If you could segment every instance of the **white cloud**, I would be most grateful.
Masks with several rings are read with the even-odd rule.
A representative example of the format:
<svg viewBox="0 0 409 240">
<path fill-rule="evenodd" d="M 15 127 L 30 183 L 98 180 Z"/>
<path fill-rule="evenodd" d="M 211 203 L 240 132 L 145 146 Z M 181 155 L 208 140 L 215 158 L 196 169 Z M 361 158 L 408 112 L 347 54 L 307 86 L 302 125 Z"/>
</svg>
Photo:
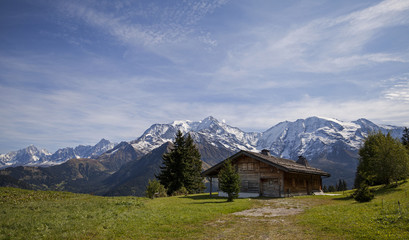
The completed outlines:
<svg viewBox="0 0 409 240">
<path fill-rule="evenodd" d="M 232 30 L 225 26 L 216 26 L 219 22 L 223 25 L 227 17 L 238 17 L 227 10 L 213 14 L 225 1 L 200 1 L 164 2 L 159 6 L 152 2 L 70 1 L 63 4 L 60 10 L 69 15 L 63 18 L 76 32 L 68 40 L 84 46 L 57 50 L 44 46 L 31 52 L 19 52 L 9 50 L 0 56 L 0 131 L 3 137 L 0 143 L 13 139 L 45 146 L 63 147 L 78 144 L 93 144 L 103 137 L 116 141 L 136 139 L 150 124 L 170 122 L 177 119 L 199 120 L 210 115 L 246 130 L 263 131 L 281 121 L 316 116 L 334 117 L 343 120 L 354 120 L 364 117 L 379 123 L 409 125 L 409 87 L 407 74 L 401 74 L 408 62 L 408 49 L 396 48 L 373 48 L 371 52 L 366 48 L 388 29 L 397 26 L 407 27 L 409 23 L 409 1 L 384 1 L 364 9 L 335 16 L 331 11 L 324 16 L 308 21 L 287 23 L 283 20 L 283 26 L 275 26 L 276 21 L 259 21 L 259 16 L 252 15 L 250 21 L 246 17 Z M 50 34 L 63 35 L 70 31 L 55 30 L 50 26 Z M 101 45 L 89 47 L 100 36 Z M 171 59 L 172 63 L 152 55 L 156 54 Z M 397 76 L 385 82 L 379 82 L 393 74 Z M 113 47 L 105 52 L 98 48 L 107 46 Z M 250 9 L 254 15 L 259 10 Z M 52 46 L 61 45 L 55 41 Z M 139 8 L 133 5 L 143 4 Z M 215 50 L 206 52 L 207 48 Z"/>
<path fill-rule="evenodd" d="M 400 102 L 404 102 L 409 104 L 409 74 L 404 74 L 399 76 L 390 78 L 389 80 L 385 82 L 386 86 L 386 90 L 384 90 L 384 97 L 391 100 Z"/>
<path fill-rule="evenodd" d="M 81 3 L 66 3 L 62 5 L 61 11 L 68 10 L 70 15 L 81 19 L 90 26 L 95 27 L 112 36 L 120 42 L 129 46 L 141 45 L 147 48 L 152 48 L 157 45 L 171 43 L 178 43 L 187 39 L 190 34 L 198 35 L 197 39 L 206 44 L 215 45 L 215 40 L 211 38 L 208 32 L 198 32 L 193 26 L 208 14 L 227 2 L 224 0 L 204 0 L 202 1 L 189 1 L 181 3 L 176 2 L 172 3 L 164 3 L 160 6 L 150 2 L 141 2 L 142 7 L 123 5 L 119 5 L 115 4 L 116 8 L 112 9 L 108 13 L 93 6 L 87 6 Z M 138 8 L 143 9 L 138 12 Z"/>
<path fill-rule="evenodd" d="M 256 32 L 250 29 L 249 34 L 256 35 L 254 43 L 248 47 L 232 52 L 222 69 L 250 76 L 255 72 L 266 70 L 282 70 L 314 72 L 329 72 L 333 73 L 351 70 L 367 65 L 386 62 L 408 62 L 407 53 L 385 52 L 381 49 L 377 52 L 366 52 L 365 47 L 381 32 L 386 28 L 397 26 L 409 26 L 409 1 L 387 0 L 362 10 L 332 18 L 325 17 L 312 20 L 300 26 L 292 27 L 283 35 L 272 30 L 266 29 Z"/>
</svg>

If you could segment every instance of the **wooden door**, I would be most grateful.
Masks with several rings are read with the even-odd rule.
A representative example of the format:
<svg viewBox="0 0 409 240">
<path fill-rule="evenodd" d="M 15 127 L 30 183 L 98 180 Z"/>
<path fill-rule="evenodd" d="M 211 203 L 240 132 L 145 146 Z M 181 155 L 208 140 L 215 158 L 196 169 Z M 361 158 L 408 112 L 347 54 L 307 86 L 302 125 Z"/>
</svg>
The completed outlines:
<svg viewBox="0 0 409 240">
<path fill-rule="evenodd" d="M 262 179 L 262 184 L 261 195 L 267 197 L 280 197 L 280 183 L 278 178 L 270 178 L 266 179 Z"/>
</svg>

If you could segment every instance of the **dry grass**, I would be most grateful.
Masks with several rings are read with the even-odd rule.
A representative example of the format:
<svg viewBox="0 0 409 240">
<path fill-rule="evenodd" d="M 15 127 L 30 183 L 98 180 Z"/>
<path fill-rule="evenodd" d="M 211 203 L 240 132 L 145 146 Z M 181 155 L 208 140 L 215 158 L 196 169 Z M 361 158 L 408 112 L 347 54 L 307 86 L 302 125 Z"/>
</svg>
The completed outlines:
<svg viewBox="0 0 409 240">
<path fill-rule="evenodd" d="M 305 226 L 297 224 L 297 215 L 312 207 L 324 204 L 330 204 L 331 200 L 324 197 L 318 198 L 300 198 L 272 199 L 254 199 L 256 207 L 252 209 L 224 216 L 217 220 L 206 224 L 206 234 L 202 239 L 316 239 L 316 235 Z"/>
</svg>

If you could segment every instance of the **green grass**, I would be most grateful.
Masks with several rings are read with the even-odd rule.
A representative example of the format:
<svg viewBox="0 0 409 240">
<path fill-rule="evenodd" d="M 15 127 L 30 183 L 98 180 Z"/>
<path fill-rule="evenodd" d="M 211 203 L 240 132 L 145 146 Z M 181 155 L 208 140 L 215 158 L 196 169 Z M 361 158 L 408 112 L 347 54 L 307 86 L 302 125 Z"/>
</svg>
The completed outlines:
<svg viewBox="0 0 409 240">
<path fill-rule="evenodd" d="M 249 208 L 253 203 L 248 199 L 240 199 L 228 204 L 224 198 L 210 198 L 204 194 L 188 196 L 161 198 L 152 200 L 144 198 L 128 197 L 101 197 L 82 194 L 77 194 L 62 192 L 40 191 L 32 191 L 9 188 L 0 188 L 0 239 L 170 239 L 176 239 L 195 238 L 204 234 L 203 224 L 225 214 Z"/>
<path fill-rule="evenodd" d="M 396 188 L 382 187 L 378 186 L 373 188 L 375 192 L 375 199 L 367 203 L 359 203 L 352 199 L 347 197 L 352 191 L 346 192 L 347 195 L 334 197 L 324 196 L 320 197 L 316 196 L 315 198 L 331 198 L 329 204 L 318 206 L 310 209 L 304 214 L 298 216 L 297 223 L 303 225 L 319 239 L 326 239 L 330 238 L 335 239 L 409 239 L 409 183 L 403 183 Z"/>
<path fill-rule="evenodd" d="M 231 239 L 351 239 L 409 239 L 409 183 L 405 182 L 395 188 L 375 187 L 375 199 L 367 203 L 359 203 L 348 197 L 353 192 L 349 191 L 340 196 L 308 196 L 283 199 L 239 199 L 229 204 L 225 198 L 210 198 L 207 194 L 153 199 L 130 197 L 101 197 L 83 194 L 76 194 L 64 192 L 32 191 L 10 188 L 0 188 L 0 239 L 210 239 L 214 238 Z M 306 209 L 303 214 L 271 218 L 257 217 L 242 217 L 228 214 L 253 207 L 267 205 L 274 207 L 299 206 Z"/>
</svg>

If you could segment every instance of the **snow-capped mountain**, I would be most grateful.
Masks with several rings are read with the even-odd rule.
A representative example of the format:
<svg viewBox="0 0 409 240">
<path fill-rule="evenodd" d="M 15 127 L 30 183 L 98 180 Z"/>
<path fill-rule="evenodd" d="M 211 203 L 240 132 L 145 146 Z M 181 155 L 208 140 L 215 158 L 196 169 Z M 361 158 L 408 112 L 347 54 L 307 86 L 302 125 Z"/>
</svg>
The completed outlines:
<svg viewBox="0 0 409 240">
<path fill-rule="evenodd" d="M 380 131 L 384 133 L 390 132 L 393 137 L 400 138 L 403 131 L 403 127 L 377 125 L 367 119 L 361 119 L 351 122 L 341 121 L 336 119 L 319 117 L 313 117 L 297 120 L 293 122 L 286 121 L 278 124 L 261 133 L 248 133 L 219 121 L 212 117 L 208 117 L 199 122 L 187 121 L 177 121 L 167 124 L 155 124 L 145 131 L 143 135 L 130 143 L 134 148 L 146 154 L 165 143 L 173 141 L 178 130 L 185 134 L 189 132 L 201 150 L 204 145 L 210 145 L 223 150 L 225 154 L 229 152 L 233 153 L 242 150 L 259 151 L 263 149 L 269 149 L 272 155 L 295 160 L 301 155 L 305 156 L 312 165 L 332 173 L 334 182 L 341 178 L 347 180 L 349 186 L 352 186 L 358 159 L 358 151 L 368 133 Z M 207 164 L 212 165 L 225 158 L 212 153 L 213 160 L 203 159 Z"/>
<path fill-rule="evenodd" d="M 96 157 L 109 150 L 115 147 L 115 144 L 105 139 L 101 139 L 95 146 L 86 145 L 88 146 L 80 145 L 74 148 L 68 147 L 58 150 L 52 154 L 45 150 L 38 150 L 33 144 L 26 148 L 5 154 L 0 154 L 0 168 L 19 166 L 48 166 L 60 164 L 65 162 L 70 159 L 77 158 L 91 158 Z"/>
<path fill-rule="evenodd" d="M 380 131 L 384 133 L 390 132 L 393 137 L 398 138 L 402 137 L 403 127 L 377 125 L 367 119 L 360 119 L 350 122 L 342 121 L 330 118 L 316 117 L 282 122 L 262 132 L 245 132 L 229 125 L 212 117 L 208 117 L 200 121 L 177 121 L 167 124 L 154 124 L 135 140 L 130 142 L 123 142 L 114 149 L 114 144 L 104 139 L 94 146 L 79 146 L 75 148 L 67 148 L 61 149 L 52 154 L 44 150 L 38 150 L 33 146 L 11 153 L 0 155 L 0 168 L 11 166 L 27 165 L 32 166 L 53 165 L 61 163 L 73 158 L 94 158 L 101 162 L 114 171 L 120 168 L 125 164 L 134 160 L 138 160 L 164 144 L 173 141 L 178 130 L 185 134 L 189 133 L 197 144 L 205 167 L 211 166 L 240 150 L 259 151 L 263 149 L 269 149 L 272 155 L 295 160 L 301 155 L 307 158 L 311 165 L 322 169 L 332 174 L 330 179 L 324 179 L 324 184 L 333 184 L 340 179 L 346 179 L 348 186 L 352 186 L 358 160 L 358 151 L 368 133 Z"/>
<path fill-rule="evenodd" d="M 190 133 L 196 142 L 200 142 L 200 139 L 205 139 L 213 145 L 216 146 L 220 145 L 233 151 L 240 150 L 254 150 L 258 139 L 261 133 L 247 133 L 237 128 L 228 125 L 210 116 L 201 121 L 195 122 L 187 120 L 183 121 L 177 121 L 167 124 L 155 124 L 145 131 L 141 137 L 131 142 L 132 146 L 142 152 L 147 153 L 167 142 L 171 142 L 173 141 L 178 130 L 180 130 L 183 134 Z"/>
<path fill-rule="evenodd" d="M 81 158 L 94 158 L 99 156 L 109 150 L 113 149 L 116 145 L 115 143 L 111 143 L 110 141 L 105 139 L 101 139 L 97 144 L 93 146 L 87 145 L 86 146 L 82 145 L 77 146 L 74 150 L 75 154 Z"/>
<path fill-rule="evenodd" d="M 269 129 L 262 133 L 261 137 L 257 143 L 257 149 L 269 149 L 274 155 L 286 158 L 295 159 L 301 154 L 311 159 L 315 155 L 325 151 L 332 151 L 332 144 L 341 143 L 350 150 L 355 151 L 359 149 L 368 133 L 380 131 L 386 134 L 389 130 L 393 137 L 401 137 L 403 128 L 390 126 L 379 126 L 365 119 L 361 119 L 351 122 L 346 122 L 328 118 L 311 117 L 306 119 L 300 119 L 294 122 L 282 122 Z"/>
<path fill-rule="evenodd" d="M 365 119 L 361 119 L 351 122 L 340 121 L 335 119 L 318 117 L 312 117 L 305 119 L 299 119 L 294 122 L 285 121 L 280 123 L 261 133 L 252 132 L 248 133 L 219 121 L 212 117 L 208 117 L 201 121 L 193 122 L 188 120 L 184 121 L 177 121 L 167 124 L 155 124 L 145 131 L 143 135 L 136 140 L 131 142 L 132 146 L 142 152 L 147 153 L 167 142 L 173 141 L 178 129 L 184 134 L 189 133 L 198 144 L 203 139 L 215 146 L 222 146 L 233 151 L 246 150 L 251 150 L 256 151 L 264 149 L 268 149 L 276 156 L 293 159 L 297 159 L 299 155 L 312 155 L 321 149 L 326 148 L 337 142 L 343 142 L 350 150 L 357 150 L 369 132 L 374 132 L 381 131 L 385 133 L 390 132 L 393 137 L 400 137 L 403 131 L 403 127 L 387 126 L 379 126 Z"/>
<path fill-rule="evenodd" d="M 0 155 L 0 168 L 3 167 L 13 166 L 24 165 L 32 166 L 37 165 L 43 161 L 42 160 L 52 155 L 46 150 L 41 150 L 37 149 L 34 145 L 30 145 L 29 147 L 15 151 Z"/>
</svg>

